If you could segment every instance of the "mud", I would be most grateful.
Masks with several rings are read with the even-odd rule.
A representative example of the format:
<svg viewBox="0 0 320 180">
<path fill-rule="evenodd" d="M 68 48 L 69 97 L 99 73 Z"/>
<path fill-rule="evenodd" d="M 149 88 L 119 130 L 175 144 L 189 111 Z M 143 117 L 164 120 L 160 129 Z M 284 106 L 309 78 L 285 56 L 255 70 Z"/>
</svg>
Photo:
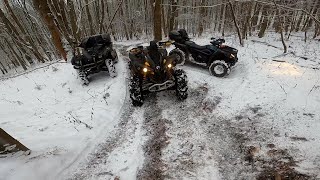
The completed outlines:
<svg viewBox="0 0 320 180">
<path fill-rule="evenodd" d="M 161 161 L 162 154 L 162 150 L 166 147 L 168 139 L 166 135 L 167 125 L 168 120 L 162 118 L 161 114 L 163 110 L 158 106 L 156 102 L 156 98 L 154 94 L 152 94 L 151 97 L 148 97 L 149 100 L 144 104 L 145 109 L 144 118 L 145 118 L 144 123 L 144 129 L 149 139 L 148 139 L 143 148 L 145 155 L 145 159 L 143 167 L 139 171 L 137 177 L 138 180 L 162 180 L 165 178 L 163 172 L 165 168 L 165 164 Z"/>
</svg>

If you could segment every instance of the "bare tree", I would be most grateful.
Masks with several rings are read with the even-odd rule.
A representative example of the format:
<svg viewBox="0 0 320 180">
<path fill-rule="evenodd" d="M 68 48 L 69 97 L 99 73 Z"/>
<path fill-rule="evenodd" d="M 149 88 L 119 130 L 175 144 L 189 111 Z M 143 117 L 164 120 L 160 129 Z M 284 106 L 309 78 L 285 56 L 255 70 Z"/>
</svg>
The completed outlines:
<svg viewBox="0 0 320 180">
<path fill-rule="evenodd" d="M 162 35 L 161 20 L 161 0 L 155 0 L 154 3 L 154 39 L 156 40 L 160 40 L 162 39 Z"/>
<path fill-rule="evenodd" d="M 41 16 L 48 27 L 51 33 L 52 39 L 55 46 L 59 52 L 62 58 L 63 58 L 66 60 L 67 60 L 67 56 L 65 51 L 63 47 L 61 35 L 59 31 L 57 26 L 55 24 L 53 16 L 52 18 L 52 13 L 46 0 L 33 0 L 34 5 L 35 7 L 38 11 Z"/>
</svg>

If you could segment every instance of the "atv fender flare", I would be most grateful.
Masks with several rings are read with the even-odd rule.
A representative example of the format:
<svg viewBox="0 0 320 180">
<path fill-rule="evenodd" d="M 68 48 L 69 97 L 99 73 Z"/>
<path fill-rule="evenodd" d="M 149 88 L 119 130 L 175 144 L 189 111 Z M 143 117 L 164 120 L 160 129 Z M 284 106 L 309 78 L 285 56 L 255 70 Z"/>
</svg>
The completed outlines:
<svg viewBox="0 0 320 180">
<path fill-rule="evenodd" d="M 184 64 L 186 60 L 186 56 L 185 52 L 178 48 L 173 49 L 171 52 L 170 50 L 169 56 L 174 55 L 179 56 L 179 60 L 176 62 L 178 66 L 179 65 L 184 65 Z"/>
</svg>

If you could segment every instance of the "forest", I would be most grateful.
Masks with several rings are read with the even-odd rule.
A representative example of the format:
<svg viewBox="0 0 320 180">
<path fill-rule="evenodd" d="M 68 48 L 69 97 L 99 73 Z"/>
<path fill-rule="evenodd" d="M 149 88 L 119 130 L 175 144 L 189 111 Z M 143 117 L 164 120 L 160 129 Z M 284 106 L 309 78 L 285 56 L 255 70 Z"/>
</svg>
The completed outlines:
<svg viewBox="0 0 320 180">
<path fill-rule="evenodd" d="M 281 36 L 285 53 L 287 48 L 285 42 L 289 39 L 293 32 L 304 32 L 305 41 L 309 38 L 317 38 L 320 34 L 320 0 L 275 0 L 271 1 L 257 0 L 169 0 L 54 0 L 1 0 L 0 5 L 0 57 L 0 69 L 2 74 L 19 69 L 27 69 L 35 64 L 63 59 L 67 61 L 67 54 L 71 54 L 82 38 L 96 34 L 107 33 L 111 34 L 115 41 L 139 39 L 153 39 L 160 40 L 166 38 L 171 30 L 184 28 L 193 36 L 201 36 L 205 33 L 215 33 L 224 36 L 236 33 L 239 38 L 239 43 L 243 44 L 247 36 L 258 36 L 262 39 L 267 32 L 276 32 Z"/>
</svg>

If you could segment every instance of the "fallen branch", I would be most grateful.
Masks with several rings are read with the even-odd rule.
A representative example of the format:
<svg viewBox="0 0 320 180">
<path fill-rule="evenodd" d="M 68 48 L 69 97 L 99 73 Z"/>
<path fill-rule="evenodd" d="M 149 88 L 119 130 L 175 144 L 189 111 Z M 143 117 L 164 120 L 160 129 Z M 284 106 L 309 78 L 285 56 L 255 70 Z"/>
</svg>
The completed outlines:
<svg viewBox="0 0 320 180">
<path fill-rule="evenodd" d="M 283 62 L 287 62 L 283 60 L 271 60 L 273 61 L 282 63 Z"/>
<path fill-rule="evenodd" d="M 255 42 L 267 45 L 268 46 L 282 50 L 284 49 L 273 45 L 266 42 L 264 42 L 256 40 L 252 40 L 250 41 Z"/>
<path fill-rule="evenodd" d="M 9 79 L 18 77 L 29 73 L 43 68 L 50 66 L 54 64 L 61 63 L 68 63 L 64 61 L 59 61 L 61 60 L 54 62 L 53 62 L 49 64 L 35 68 L 31 70 L 28 70 L 24 72 L 8 77 L 2 77 L 1 76 L 0 81 L 8 80 Z"/>
</svg>

